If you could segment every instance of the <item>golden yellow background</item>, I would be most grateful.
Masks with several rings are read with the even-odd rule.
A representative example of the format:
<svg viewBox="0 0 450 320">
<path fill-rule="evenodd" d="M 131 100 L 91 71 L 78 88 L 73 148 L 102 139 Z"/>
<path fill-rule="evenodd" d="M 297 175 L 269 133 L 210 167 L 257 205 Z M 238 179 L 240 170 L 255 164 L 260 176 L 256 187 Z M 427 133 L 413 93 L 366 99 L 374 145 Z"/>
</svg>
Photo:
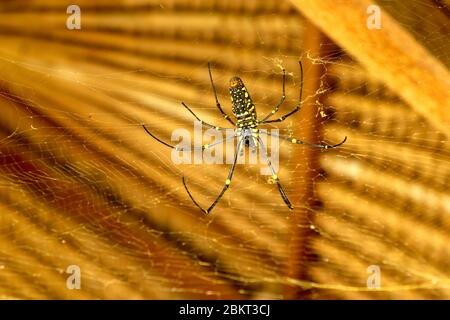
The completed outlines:
<svg viewBox="0 0 450 320">
<path fill-rule="evenodd" d="M 46 0 L 0 2 L 0 297 L 4 299 L 449 299 L 450 155 L 448 136 L 450 131 L 449 12 L 447 1 L 377 1 L 381 8 L 381 30 L 366 28 L 368 1 L 294 0 L 168 0 L 76 1 L 81 10 L 81 30 L 67 30 L 66 1 Z M 288 211 L 271 180 L 259 174 L 259 167 L 239 165 L 229 191 L 208 217 L 191 203 L 180 181 L 184 174 L 199 203 L 207 207 L 220 191 L 227 174 L 227 165 L 175 165 L 171 160 L 171 150 L 149 137 L 142 128 L 142 123 L 167 142 L 175 128 L 193 129 L 193 118 L 179 103 L 186 102 L 204 121 L 228 127 L 215 106 L 206 66 L 210 61 L 223 109 L 231 113 L 228 85 L 230 76 L 241 75 L 255 100 L 259 115 L 267 113 L 280 100 L 282 67 L 287 70 L 287 99 L 279 114 L 292 110 L 298 98 L 298 59 L 304 63 L 303 110 L 279 125 L 269 126 L 306 141 L 337 143 L 346 135 L 349 139 L 341 148 L 324 152 L 282 142 L 279 177 L 296 209 Z M 69 290 L 66 285 L 69 265 L 80 266 L 81 290 Z M 368 266 L 380 266 L 381 288 L 367 288 Z"/>
</svg>

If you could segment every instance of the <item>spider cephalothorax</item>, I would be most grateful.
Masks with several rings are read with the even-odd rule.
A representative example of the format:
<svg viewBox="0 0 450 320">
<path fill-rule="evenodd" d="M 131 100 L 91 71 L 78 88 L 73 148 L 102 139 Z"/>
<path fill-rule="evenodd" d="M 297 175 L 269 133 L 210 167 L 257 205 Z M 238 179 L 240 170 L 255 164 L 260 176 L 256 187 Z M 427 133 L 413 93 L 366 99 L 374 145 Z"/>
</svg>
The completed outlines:
<svg viewBox="0 0 450 320">
<path fill-rule="evenodd" d="M 340 143 L 335 145 L 319 144 L 308 143 L 294 138 L 270 133 L 264 130 L 259 131 L 258 126 L 267 123 L 282 122 L 287 118 L 300 110 L 302 94 L 303 74 L 302 64 L 299 61 L 300 69 L 300 90 L 299 101 L 294 109 L 277 119 L 269 120 L 269 118 L 277 112 L 285 99 L 285 70 L 283 70 L 282 95 L 281 99 L 275 108 L 259 121 L 257 117 L 255 106 L 242 80 L 238 77 L 234 77 L 230 79 L 230 91 L 232 106 L 232 111 L 237 123 L 232 120 L 229 115 L 224 112 L 218 100 L 216 91 L 212 77 L 210 65 L 208 67 L 211 84 L 215 98 L 217 107 L 225 119 L 229 121 L 234 127 L 235 136 L 238 139 L 232 164 L 226 180 L 221 192 L 208 209 L 202 208 L 193 197 L 186 184 L 184 177 L 182 178 L 183 184 L 189 196 L 195 205 L 201 209 L 204 213 L 209 213 L 220 200 L 230 185 L 238 156 L 243 147 L 249 147 L 253 150 L 258 146 L 265 157 L 267 164 L 271 171 L 273 180 L 277 185 L 278 189 L 283 200 L 290 209 L 294 209 L 292 205 L 284 191 L 281 185 L 278 177 L 267 154 L 267 151 L 259 134 L 263 134 L 274 137 L 283 139 L 295 144 L 302 144 L 311 147 L 325 149 L 333 148 L 341 145 L 346 141 L 347 137 Z M 187 105 L 182 102 L 183 106 L 199 121 L 204 125 L 215 130 L 220 131 L 227 130 L 228 128 L 214 126 L 201 120 Z M 144 126 L 143 126 L 149 135 L 161 143 L 169 147 L 177 148 L 161 140 L 155 136 Z M 202 150 L 226 141 L 224 138 L 211 144 L 201 146 Z"/>
</svg>

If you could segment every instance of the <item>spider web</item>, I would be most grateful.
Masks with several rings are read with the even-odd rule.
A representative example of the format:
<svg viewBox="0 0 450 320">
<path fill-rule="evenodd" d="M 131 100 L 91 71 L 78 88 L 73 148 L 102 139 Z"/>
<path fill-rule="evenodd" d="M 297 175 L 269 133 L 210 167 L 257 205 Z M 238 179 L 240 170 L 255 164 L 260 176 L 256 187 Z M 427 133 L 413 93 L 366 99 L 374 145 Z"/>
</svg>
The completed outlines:
<svg viewBox="0 0 450 320">
<path fill-rule="evenodd" d="M 450 169 L 448 139 L 340 49 L 318 32 L 308 36 L 313 27 L 286 1 L 147 1 L 79 3 L 82 14 L 82 30 L 70 31 L 65 28 L 66 4 L 49 0 L 24 4 L 17 0 L 0 4 L 2 38 L 0 52 L 1 73 L 0 188 L 1 219 L 0 294 L 4 299 L 29 298 L 142 298 L 146 299 L 245 298 L 448 298 L 448 226 Z M 183 175 L 200 205 L 207 207 L 217 197 L 225 181 L 229 164 L 173 164 L 171 150 L 150 138 L 141 127 L 143 123 L 158 137 L 169 143 L 173 130 L 183 128 L 193 132 L 194 118 L 179 104 L 184 101 L 206 122 L 229 127 L 215 106 L 205 63 L 212 61 L 214 79 L 224 111 L 231 112 L 227 82 L 232 75 L 240 75 L 254 99 L 259 117 L 270 111 L 280 99 L 282 68 L 287 69 L 286 100 L 277 115 L 291 111 L 298 101 L 299 57 L 304 62 L 304 90 L 302 110 L 279 125 L 269 125 L 285 135 L 312 142 L 338 143 L 347 135 L 348 141 L 342 147 L 324 152 L 280 141 L 279 179 L 295 208 L 292 212 L 285 206 L 271 177 L 258 174 L 264 164 L 238 164 L 229 190 L 208 217 L 191 202 L 180 181 Z M 416 16 L 406 6 L 402 12 L 390 1 L 379 2 L 447 67 L 449 52 L 444 44 L 447 25 L 433 25 L 433 13 L 440 23 L 444 10 L 431 1 L 411 1 L 412 7 L 433 6 L 429 17 Z M 81 271 L 81 290 L 67 289 L 67 266 L 78 265 Z M 368 266 L 378 266 L 381 271 L 381 289 L 368 288 Z M 425 26 L 422 33 L 412 21 Z"/>
</svg>

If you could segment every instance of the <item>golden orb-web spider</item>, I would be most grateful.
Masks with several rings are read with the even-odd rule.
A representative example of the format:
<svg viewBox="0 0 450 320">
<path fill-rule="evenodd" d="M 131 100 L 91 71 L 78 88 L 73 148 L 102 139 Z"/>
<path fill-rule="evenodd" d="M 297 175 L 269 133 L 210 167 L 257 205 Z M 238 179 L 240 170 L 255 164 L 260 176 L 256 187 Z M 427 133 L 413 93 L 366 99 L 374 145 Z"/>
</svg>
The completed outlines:
<svg viewBox="0 0 450 320">
<path fill-rule="evenodd" d="M 301 61 L 299 61 L 300 71 L 300 89 L 299 100 L 296 106 L 293 110 L 277 119 L 273 120 L 268 119 L 277 112 L 285 100 L 285 85 L 286 73 L 283 68 L 282 89 L 282 96 L 276 107 L 261 120 L 258 120 L 254 103 L 247 90 L 242 80 L 237 76 L 230 78 L 230 91 L 232 106 L 232 111 L 237 123 L 234 122 L 228 114 L 224 112 L 218 99 L 211 72 L 210 64 L 208 62 L 208 68 L 211 85 L 216 101 L 216 105 L 223 117 L 233 125 L 235 133 L 234 137 L 238 137 L 234 158 L 222 191 L 208 209 L 202 208 L 194 198 L 188 188 L 184 176 L 182 179 L 183 184 L 189 196 L 195 205 L 207 214 L 213 209 L 220 200 L 230 185 L 238 156 L 241 150 L 243 141 L 245 146 L 254 148 L 255 146 L 259 145 L 270 169 L 273 179 L 276 183 L 281 196 L 288 207 L 293 210 L 292 205 L 281 185 L 278 177 L 267 154 L 267 151 L 259 134 L 264 134 L 277 137 L 288 141 L 295 144 L 300 144 L 315 148 L 328 149 L 337 147 L 341 145 L 346 141 L 347 137 L 341 142 L 335 145 L 319 144 L 314 144 L 302 141 L 294 138 L 271 133 L 264 131 L 259 131 L 258 126 L 262 124 L 280 122 L 299 111 L 301 106 L 303 79 L 303 70 Z M 230 128 L 217 127 L 203 121 L 182 101 L 182 104 L 193 116 L 205 126 L 214 129 L 218 131 L 230 129 Z M 146 132 L 157 141 L 176 150 L 178 148 L 161 140 L 155 136 L 143 125 Z M 225 141 L 227 139 L 222 139 L 211 144 L 201 146 L 202 150 Z"/>
</svg>

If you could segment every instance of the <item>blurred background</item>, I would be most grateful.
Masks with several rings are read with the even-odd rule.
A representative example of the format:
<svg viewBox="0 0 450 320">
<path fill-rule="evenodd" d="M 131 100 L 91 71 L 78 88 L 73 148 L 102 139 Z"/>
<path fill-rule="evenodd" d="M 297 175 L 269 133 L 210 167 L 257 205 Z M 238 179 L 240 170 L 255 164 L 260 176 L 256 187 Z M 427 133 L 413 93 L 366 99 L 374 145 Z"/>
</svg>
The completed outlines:
<svg viewBox="0 0 450 320">
<path fill-rule="evenodd" d="M 445 0 L 378 1 L 354 0 L 119 0 L 115 1 L 9 0 L 0 4 L 0 299 L 450 299 L 450 160 L 449 135 L 450 78 L 449 3 Z M 347 135 L 348 141 L 338 149 L 323 151 L 281 142 L 279 178 L 295 208 L 292 212 L 285 206 L 273 181 L 259 174 L 259 165 L 238 165 L 230 188 L 210 216 L 205 216 L 190 200 L 180 181 L 184 174 L 196 199 L 206 208 L 219 194 L 230 166 L 213 164 L 177 165 L 171 161 L 171 150 L 146 135 L 141 124 L 168 142 L 174 129 L 193 130 L 193 118 L 180 103 L 184 100 L 202 119 L 219 126 L 230 126 L 216 108 L 206 65 L 211 61 L 216 88 L 225 111 L 231 113 L 228 83 L 230 76 L 239 75 L 247 85 L 260 116 L 270 111 L 281 98 L 282 68 L 287 69 L 286 100 L 279 115 L 292 110 L 298 101 L 300 59 L 304 66 L 302 110 L 284 122 L 265 126 L 306 141 L 338 143 Z M 75 265 L 81 270 L 81 289 L 69 289 L 67 267 Z M 66 9 L 74 3 L 80 8 L 80 30 L 66 28 L 74 13 Z M 370 28 L 367 21 L 375 13 L 371 4 L 380 10 L 379 28 Z M 379 287 L 370 286 L 374 268 L 380 270 Z"/>
</svg>

